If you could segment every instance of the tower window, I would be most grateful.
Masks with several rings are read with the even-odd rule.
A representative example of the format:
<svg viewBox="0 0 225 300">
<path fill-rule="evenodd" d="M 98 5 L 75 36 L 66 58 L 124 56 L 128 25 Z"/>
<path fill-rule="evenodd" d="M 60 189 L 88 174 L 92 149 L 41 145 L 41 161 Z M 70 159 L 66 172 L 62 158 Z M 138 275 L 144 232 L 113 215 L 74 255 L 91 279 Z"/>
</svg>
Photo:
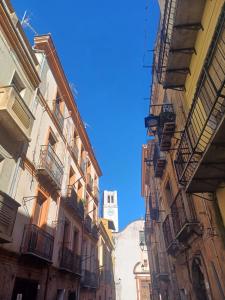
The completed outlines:
<svg viewBox="0 0 225 300">
<path fill-rule="evenodd" d="M 111 203 L 114 203 L 114 198 L 115 197 L 111 196 Z"/>
<path fill-rule="evenodd" d="M 108 194 L 108 203 L 110 203 L 110 196 Z"/>
</svg>

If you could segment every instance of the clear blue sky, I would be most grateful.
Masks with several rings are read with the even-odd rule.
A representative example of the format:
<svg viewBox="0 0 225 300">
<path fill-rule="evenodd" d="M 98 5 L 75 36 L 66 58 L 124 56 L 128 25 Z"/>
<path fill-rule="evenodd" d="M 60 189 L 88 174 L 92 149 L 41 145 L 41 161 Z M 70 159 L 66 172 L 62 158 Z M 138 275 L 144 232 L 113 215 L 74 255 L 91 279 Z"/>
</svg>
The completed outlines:
<svg viewBox="0 0 225 300">
<path fill-rule="evenodd" d="M 150 77 L 151 69 L 143 69 L 143 64 L 151 64 L 151 53 L 145 51 L 152 49 L 158 24 L 158 7 L 157 0 L 116 0 L 112 1 L 102 0 L 68 0 L 62 1 L 44 0 L 11 0 L 18 16 L 22 19 L 23 14 L 26 9 L 31 18 L 31 24 L 39 34 L 51 33 L 64 69 L 69 81 L 74 84 L 78 92 L 77 103 L 83 119 L 91 127 L 87 128 L 94 150 L 103 172 L 100 186 L 102 191 L 106 189 L 118 190 L 119 204 L 119 217 L 120 229 L 124 228 L 130 221 L 144 216 L 144 202 L 140 195 L 141 189 L 141 145 L 146 142 L 146 133 L 143 120 L 148 111 L 148 101 L 143 99 L 149 96 Z M 146 6 L 149 2 L 149 7 L 146 15 Z M 145 36 L 147 31 L 147 41 Z M 30 37 L 30 33 L 26 30 Z"/>
</svg>

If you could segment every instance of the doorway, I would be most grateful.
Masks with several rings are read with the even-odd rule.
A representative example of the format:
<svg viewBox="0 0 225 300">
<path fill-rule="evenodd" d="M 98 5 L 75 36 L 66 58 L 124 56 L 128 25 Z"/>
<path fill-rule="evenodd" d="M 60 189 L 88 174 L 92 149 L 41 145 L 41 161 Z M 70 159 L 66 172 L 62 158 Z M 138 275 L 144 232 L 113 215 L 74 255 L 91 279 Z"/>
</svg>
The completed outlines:
<svg viewBox="0 0 225 300">
<path fill-rule="evenodd" d="M 13 292 L 11 300 L 36 300 L 37 296 L 38 288 L 38 282 L 36 281 L 20 278 L 16 277 L 15 281 L 14 286 Z"/>
<path fill-rule="evenodd" d="M 201 259 L 197 257 L 196 256 L 193 260 L 192 265 L 192 278 L 193 286 L 195 294 L 197 300 L 209 300 L 207 293 L 207 290 L 205 284 L 205 279 L 204 274 L 202 270 L 202 266 Z"/>
</svg>

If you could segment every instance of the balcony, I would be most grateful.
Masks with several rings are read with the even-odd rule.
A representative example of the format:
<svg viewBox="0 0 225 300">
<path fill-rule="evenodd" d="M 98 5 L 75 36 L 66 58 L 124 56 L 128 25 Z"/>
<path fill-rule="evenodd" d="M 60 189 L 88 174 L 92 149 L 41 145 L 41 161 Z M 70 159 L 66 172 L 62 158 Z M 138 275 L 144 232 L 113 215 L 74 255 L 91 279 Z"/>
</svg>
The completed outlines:
<svg viewBox="0 0 225 300">
<path fill-rule="evenodd" d="M 71 250 L 66 247 L 63 247 L 61 252 L 62 254 L 60 262 L 60 269 L 63 270 L 79 275 L 81 274 L 81 257 L 78 255 L 74 253 L 75 252 Z"/>
<path fill-rule="evenodd" d="M 72 152 L 74 156 L 76 161 L 78 162 L 79 156 L 79 149 L 74 139 L 71 144 L 71 148 L 70 146 Z"/>
<path fill-rule="evenodd" d="M 224 12 L 219 21 L 199 79 L 196 91 L 179 146 L 177 152 L 175 162 L 176 170 L 179 183 L 184 186 L 187 192 L 192 193 L 197 193 L 214 192 L 225 178 L 225 154 L 224 150 L 225 114 L 225 75 L 224 71 L 225 67 L 224 28 Z"/>
<path fill-rule="evenodd" d="M 0 122 L 1 126 L 7 130 L 12 137 L 14 141 L 29 142 L 34 121 L 34 117 L 26 104 L 15 87 L 16 86 L 10 85 L 12 86 L 0 87 Z"/>
<path fill-rule="evenodd" d="M 60 110 L 59 106 L 57 105 L 55 105 L 53 110 L 53 114 L 56 119 L 57 123 L 59 126 L 61 131 L 63 131 L 64 121 L 64 117 Z"/>
<path fill-rule="evenodd" d="M 155 144 L 153 158 L 153 162 L 155 174 L 155 177 L 160 178 L 163 176 L 164 170 L 166 166 L 166 157 L 165 153 L 160 151 L 158 146 L 159 145 Z"/>
<path fill-rule="evenodd" d="M 81 286 L 82 288 L 86 288 L 97 289 L 99 284 L 98 285 L 99 277 L 98 279 L 98 274 L 97 274 L 93 272 L 91 272 L 87 270 L 85 270 L 83 275 L 81 279 Z"/>
<path fill-rule="evenodd" d="M 165 0 L 165 6 L 164 13 L 161 24 L 161 30 L 159 40 L 159 50 L 157 71 L 159 75 L 159 81 L 163 84 L 164 88 L 168 88 L 182 90 L 184 89 L 186 78 L 189 73 L 189 68 L 192 56 L 195 51 L 195 44 L 198 32 L 202 27 L 201 22 L 206 0 Z"/>
<path fill-rule="evenodd" d="M 169 280 L 169 276 L 167 263 L 166 258 L 166 253 L 162 252 L 157 252 L 156 261 L 156 271 L 155 276 L 158 281 L 164 282 L 168 282 Z"/>
<path fill-rule="evenodd" d="M 96 224 L 93 224 L 92 229 L 92 235 L 97 241 L 99 237 L 98 228 Z"/>
<path fill-rule="evenodd" d="M 87 189 L 89 193 L 92 193 L 93 189 L 93 180 L 91 176 L 92 175 L 88 173 L 87 176 Z"/>
<path fill-rule="evenodd" d="M 159 139 L 160 151 L 169 151 L 171 148 L 171 144 L 172 138 L 174 134 L 176 125 L 175 122 L 176 118 L 176 114 L 174 113 L 172 104 L 164 104 L 162 107 L 161 112 L 159 116 L 159 120 L 158 135 Z"/>
<path fill-rule="evenodd" d="M 190 236 L 194 234 L 201 235 L 201 228 L 199 223 L 196 218 L 195 209 L 191 198 L 185 194 L 181 189 L 177 194 L 171 206 L 171 210 L 173 226 L 175 235 L 177 240 L 180 242 L 184 242 L 188 240 Z"/>
<path fill-rule="evenodd" d="M 151 220 L 158 221 L 159 219 L 159 207 L 157 194 L 153 191 L 149 196 L 148 200 L 149 202 L 149 206 L 150 216 Z"/>
<path fill-rule="evenodd" d="M 174 240 L 171 225 L 171 221 L 170 214 L 169 216 L 168 214 L 163 223 L 163 232 L 164 236 L 165 244 L 167 251 L 167 253 L 173 256 L 176 256 L 177 251 L 179 250 L 179 246 L 176 240 Z"/>
<path fill-rule="evenodd" d="M 159 145 L 160 151 L 169 151 L 171 148 L 171 144 L 172 138 L 174 134 L 176 125 L 176 123 L 175 125 L 176 115 L 173 110 L 173 105 L 171 104 L 164 104 L 162 105 L 152 105 L 155 106 L 161 106 L 161 111 L 159 115 L 155 115 L 151 114 L 149 116 L 145 118 L 145 127 L 146 127 L 153 132 L 157 132 L 159 140 Z M 154 130 L 152 128 L 153 126 Z"/>
<path fill-rule="evenodd" d="M 107 270 L 103 273 L 105 273 L 104 276 L 105 274 L 104 278 L 105 276 L 105 283 L 111 285 L 113 281 L 113 276 L 111 271 Z"/>
<path fill-rule="evenodd" d="M 56 189 L 60 189 L 61 187 L 62 180 L 63 176 L 63 165 L 51 145 L 42 145 L 41 148 L 40 153 L 39 164 L 37 168 L 38 170 L 38 174 L 46 178 Z"/>
<path fill-rule="evenodd" d="M 81 169 L 84 175 L 86 174 L 86 161 L 83 159 L 81 159 L 80 164 Z"/>
<path fill-rule="evenodd" d="M 18 207 L 21 205 L 18 203 L 8 195 L 0 190 L 0 243 L 5 243 L 12 242 L 12 234 L 17 213 Z"/>
<path fill-rule="evenodd" d="M 76 216 L 78 216 L 82 219 L 84 219 L 84 207 L 82 201 L 79 200 L 77 194 L 75 190 L 72 186 L 68 186 L 67 195 L 64 197 L 62 197 L 62 202 L 64 206 L 65 207 Z"/>
<path fill-rule="evenodd" d="M 100 195 L 99 191 L 98 186 L 95 185 L 94 188 L 94 197 L 97 202 L 99 202 L 100 196 Z"/>
<path fill-rule="evenodd" d="M 92 220 L 90 216 L 88 215 L 86 215 L 84 223 L 84 226 L 86 230 L 88 233 L 92 233 Z"/>
<path fill-rule="evenodd" d="M 149 234 L 153 233 L 153 223 L 149 213 L 146 213 L 145 216 L 145 231 L 146 241 L 148 240 L 149 236 Z"/>
<path fill-rule="evenodd" d="M 53 249 L 54 241 L 54 237 L 42 229 L 37 226 L 33 224 L 27 224 L 24 229 L 23 238 L 21 247 L 21 251 L 23 254 L 30 255 L 34 256 L 48 262 L 51 262 L 52 258 Z"/>
</svg>

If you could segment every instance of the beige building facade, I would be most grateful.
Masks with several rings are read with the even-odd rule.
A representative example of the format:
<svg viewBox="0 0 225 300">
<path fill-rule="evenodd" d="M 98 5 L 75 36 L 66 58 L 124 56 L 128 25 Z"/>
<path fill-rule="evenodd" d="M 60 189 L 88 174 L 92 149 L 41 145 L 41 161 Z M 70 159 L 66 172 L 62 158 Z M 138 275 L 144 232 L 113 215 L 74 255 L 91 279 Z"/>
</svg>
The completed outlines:
<svg viewBox="0 0 225 300">
<path fill-rule="evenodd" d="M 91 144 L 85 129 L 72 92 L 63 70 L 52 39 L 50 35 L 36 36 L 34 43 L 34 49 L 30 46 L 19 21 L 9 1 L 0 1 L 0 64 L 3 71 L 0 72 L 0 229 L 0 300 L 23 299 L 79 299 L 84 300 L 95 299 L 98 286 L 98 240 L 99 236 L 98 227 L 99 179 L 101 171 L 92 149 Z"/>
<path fill-rule="evenodd" d="M 209 1 L 164 1 L 159 30 L 155 45 L 152 89 L 150 99 L 150 110 L 145 122 L 149 137 L 148 143 L 142 147 L 142 194 L 145 199 L 146 207 L 146 217 L 145 228 L 152 279 L 151 286 L 152 299 L 191 299 L 195 300 L 212 299 L 225 299 L 225 290 L 224 203 L 223 184 L 225 175 L 223 142 L 224 138 L 224 83 L 225 55 L 224 38 L 225 10 L 224 1 Z"/>
</svg>

